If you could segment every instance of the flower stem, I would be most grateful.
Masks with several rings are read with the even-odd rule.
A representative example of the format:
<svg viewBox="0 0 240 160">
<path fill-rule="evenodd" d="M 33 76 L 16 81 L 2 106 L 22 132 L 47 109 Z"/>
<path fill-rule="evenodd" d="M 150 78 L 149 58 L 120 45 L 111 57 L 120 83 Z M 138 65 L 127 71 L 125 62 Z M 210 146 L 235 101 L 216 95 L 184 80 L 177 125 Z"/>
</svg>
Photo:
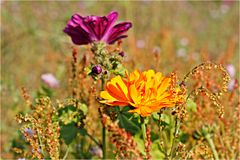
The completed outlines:
<svg viewBox="0 0 240 160">
<path fill-rule="evenodd" d="M 94 142 L 96 142 L 94 143 L 100 147 L 101 147 L 101 146 L 97 140 L 91 135 L 87 132 L 86 135 Z"/>
<path fill-rule="evenodd" d="M 67 157 L 70 149 L 70 145 L 69 145 L 65 154 L 63 158 L 63 160 L 65 160 Z"/>
<path fill-rule="evenodd" d="M 102 123 L 103 127 L 102 125 L 102 145 L 103 157 L 101 158 L 106 159 L 106 129 Z M 105 82 L 104 78 L 100 79 L 102 80 L 102 85 L 101 86 L 102 90 L 104 90 L 104 86 Z"/>
<path fill-rule="evenodd" d="M 211 150 L 212 150 L 213 154 L 215 160 L 219 160 L 219 157 L 217 152 L 213 141 L 210 135 L 211 134 L 207 134 L 205 137 L 205 138 L 210 146 Z"/>
<path fill-rule="evenodd" d="M 106 159 L 106 130 L 104 126 L 102 129 L 102 145 L 103 155 L 103 159 Z"/>
<path fill-rule="evenodd" d="M 167 160 L 168 157 L 167 152 L 167 148 L 165 140 L 163 136 L 163 127 L 161 125 L 161 120 L 162 110 L 160 110 L 158 114 L 159 116 L 158 123 L 159 133 L 160 145 L 161 149 L 164 154 Z M 161 143 L 163 143 L 163 146 L 161 146 Z"/>
<path fill-rule="evenodd" d="M 144 142 L 145 144 L 146 136 L 146 127 L 145 120 L 142 116 L 141 119 L 141 125 L 142 133 Z"/>
<path fill-rule="evenodd" d="M 176 116 L 175 121 L 175 126 L 174 135 L 171 147 L 170 154 L 169 155 L 170 159 L 173 159 L 172 155 L 173 157 L 173 151 L 176 138 L 176 137 L 178 130 L 178 119 Z"/>
</svg>

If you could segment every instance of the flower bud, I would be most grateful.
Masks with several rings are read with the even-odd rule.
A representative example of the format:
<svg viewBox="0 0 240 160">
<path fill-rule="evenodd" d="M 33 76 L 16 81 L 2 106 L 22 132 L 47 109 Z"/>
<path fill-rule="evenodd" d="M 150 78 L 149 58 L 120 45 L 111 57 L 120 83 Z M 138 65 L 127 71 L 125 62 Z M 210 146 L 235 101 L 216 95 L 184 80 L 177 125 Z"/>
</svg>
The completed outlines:
<svg viewBox="0 0 240 160">
<path fill-rule="evenodd" d="M 122 51 L 118 54 L 122 57 L 126 56 L 125 55 L 125 52 L 123 51 Z"/>
<path fill-rule="evenodd" d="M 98 74 L 102 73 L 102 69 L 100 65 L 95 65 L 92 69 L 92 73 L 94 74 Z"/>
</svg>

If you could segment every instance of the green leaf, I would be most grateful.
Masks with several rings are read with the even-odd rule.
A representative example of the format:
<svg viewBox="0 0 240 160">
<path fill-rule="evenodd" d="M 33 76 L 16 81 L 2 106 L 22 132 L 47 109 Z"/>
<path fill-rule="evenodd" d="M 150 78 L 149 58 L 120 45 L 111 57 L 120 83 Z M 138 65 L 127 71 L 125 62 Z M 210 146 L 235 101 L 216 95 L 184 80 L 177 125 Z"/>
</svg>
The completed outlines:
<svg viewBox="0 0 240 160">
<path fill-rule="evenodd" d="M 140 128 L 134 123 L 130 120 L 124 115 L 122 114 L 118 114 L 119 123 L 120 127 L 124 128 L 125 130 L 133 134 L 135 134 L 139 132 Z"/>
<path fill-rule="evenodd" d="M 83 136 L 87 135 L 87 133 L 86 129 L 82 128 L 80 130 L 79 128 L 79 133 Z"/>
<path fill-rule="evenodd" d="M 166 125 L 170 125 L 170 120 L 171 122 L 169 115 L 162 113 L 161 116 L 161 125 L 168 126 Z M 157 112 L 153 112 L 152 115 L 153 120 L 157 122 L 158 120 L 159 122 L 159 114 Z"/>
<path fill-rule="evenodd" d="M 152 159 L 164 159 L 165 155 L 164 157 L 164 153 L 161 152 L 159 146 L 159 141 L 156 141 L 152 143 L 151 153 L 152 157 Z"/>
<path fill-rule="evenodd" d="M 151 131 L 150 133 L 151 135 L 151 140 L 153 143 L 156 139 L 157 141 L 159 137 L 159 134 L 157 134 Z"/>
<path fill-rule="evenodd" d="M 43 84 L 37 92 L 37 97 L 48 96 L 48 97 L 52 97 L 53 93 L 53 91 L 48 87 L 44 85 Z"/>
<path fill-rule="evenodd" d="M 114 73 L 114 74 L 124 76 L 126 71 L 125 67 L 120 63 L 118 63 L 115 69 L 111 71 Z"/>
<path fill-rule="evenodd" d="M 72 123 L 61 127 L 60 132 L 61 137 L 62 137 L 67 145 L 68 145 L 75 139 L 77 135 L 78 129 L 74 124 L 75 123 Z"/>
<path fill-rule="evenodd" d="M 133 140 L 137 143 L 137 147 L 142 154 L 145 155 L 146 155 L 145 151 L 143 150 L 145 150 L 144 143 L 143 139 L 141 138 L 141 134 L 136 134 L 133 138 L 135 139 Z"/>
<path fill-rule="evenodd" d="M 63 108 L 60 108 L 58 111 L 58 112 L 60 116 L 65 113 L 69 111 L 69 110 L 74 111 L 76 111 L 76 107 L 72 105 L 68 105 Z"/>
<path fill-rule="evenodd" d="M 197 106 L 195 102 L 193 100 L 189 99 L 188 100 L 186 104 L 186 109 L 191 112 L 196 112 L 197 110 Z"/>
<path fill-rule="evenodd" d="M 65 125 L 69 124 L 73 122 L 77 123 L 78 121 L 79 113 L 77 112 L 77 108 L 75 106 L 71 105 L 69 105 L 65 106 L 65 107 L 58 110 L 58 114 L 59 114 L 58 118 L 60 122 L 61 125 L 63 123 Z"/>
<path fill-rule="evenodd" d="M 127 114 L 130 109 L 130 107 L 128 106 L 124 107 L 121 109 L 121 112 L 127 112 Z"/>
<path fill-rule="evenodd" d="M 182 143 L 186 143 L 189 138 L 189 134 L 185 133 L 182 133 L 179 137 L 179 138 Z"/>
<path fill-rule="evenodd" d="M 80 106 L 80 108 L 83 112 L 85 116 L 86 115 L 88 111 L 88 108 L 86 104 L 82 103 Z"/>
</svg>

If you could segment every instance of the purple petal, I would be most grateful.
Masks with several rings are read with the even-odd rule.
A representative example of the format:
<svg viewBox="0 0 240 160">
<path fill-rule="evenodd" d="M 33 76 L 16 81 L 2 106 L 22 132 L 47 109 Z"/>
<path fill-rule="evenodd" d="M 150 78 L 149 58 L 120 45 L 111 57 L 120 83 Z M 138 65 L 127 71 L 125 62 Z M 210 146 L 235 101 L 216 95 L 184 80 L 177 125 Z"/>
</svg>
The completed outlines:
<svg viewBox="0 0 240 160">
<path fill-rule="evenodd" d="M 91 43 L 94 41 L 103 41 L 109 44 L 111 44 L 120 39 L 123 38 L 127 37 L 127 35 L 123 35 L 128 29 L 132 27 L 132 25 L 130 22 L 126 22 L 120 23 L 114 26 L 113 26 L 116 21 L 118 17 L 118 13 L 114 11 L 110 13 L 106 16 L 101 16 L 103 17 L 97 16 L 89 16 L 83 17 L 75 13 L 69 21 L 64 31 L 66 33 L 72 38 L 73 43 L 80 45 L 85 44 Z"/>
<path fill-rule="evenodd" d="M 110 40 L 112 41 L 107 42 L 110 44 L 112 44 L 121 39 L 128 37 L 127 35 L 123 35 L 116 37 L 117 38 Z"/>
<path fill-rule="evenodd" d="M 83 17 L 77 14 L 74 14 L 71 19 L 72 20 L 70 20 L 73 27 L 79 26 L 86 32 L 92 36 L 93 36 L 91 30 L 89 30 L 89 28 L 85 25 L 84 20 L 85 22 L 88 17 Z"/>
<path fill-rule="evenodd" d="M 83 30 L 80 26 L 78 26 L 74 28 L 70 26 L 67 26 L 64 30 L 64 32 L 70 36 L 74 44 L 80 45 L 85 44 L 91 43 L 92 42 L 91 38 L 87 32 Z"/>
<path fill-rule="evenodd" d="M 84 17 L 83 22 L 83 24 L 87 29 L 92 36 L 93 40 L 99 40 L 98 35 L 98 27 L 97 27 L 100 21 L 100 18 L 102 17 L 94 16 L 86 16 L 88 17 Z"/>
<path fill-rule="evenodd" d="M 125 38 L 126 36 L 127 35 L 122 36 L 122 34 L 123 34 L 127 31 L 132 27 L 132 23 L 128 22 L 124 22 L 120 23 L 114 26 L 110 31 L 110 33 L 107 40 L 107 43 L 111 44 L 118 40 L 122 38 Z"/>
<path fill-rule="evenodd" d="M 108 21 L 108 22 L 104 35 L 102 38 L 103 41 L 107 41 L 108 36 L 109 38 L 109 33 L 113 25 L 116 21 L 118 17 L 118 13 L 116 11 L 112 11 L 112 13 L 111 11 L 107 17 Z"/>
<path fill-rule="evenodd" d="M 74 43 L 78 45 L 91 43 L 94 39 L 95 40 L 91 33 L 89 31 L 83 23 L 83 17 L 75 13 L 69 21 L 66 27 L 63 31 L 69 35 L 72 39 L 73 43 Z"/>
<path fill-rule="evenodd" d="M 109 24 L 108 28 L 109 27 L 111 27 L 116 21 L 118 17 L 118 13 L 116 11 L 112 11 L 112 13 L 111 11 L 107 17 Z"/>
<path fill-rule="evenodd" d="M 95 40 L 101 41 L 100 40 L 104 39 L 103 38 L 110 29 L 115 22 L 118 16 L 118 13 L 116 12 L 111 12 L 107 17 L 105 16 L 101 17 L 97 16 L 89 16 L 84 18 L 83 22 L 86 27 L 89 31 L 89 33 L 91 33 L 95 36 Z"/>
</svg>

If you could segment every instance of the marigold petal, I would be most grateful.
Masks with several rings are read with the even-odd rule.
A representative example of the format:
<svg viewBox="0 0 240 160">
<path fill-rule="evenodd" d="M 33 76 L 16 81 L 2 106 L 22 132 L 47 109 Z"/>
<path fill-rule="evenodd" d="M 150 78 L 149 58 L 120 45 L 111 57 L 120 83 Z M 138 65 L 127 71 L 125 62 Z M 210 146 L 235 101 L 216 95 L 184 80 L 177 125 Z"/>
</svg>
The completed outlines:
<svg viewBox="0 0 240 160">
<path fill-rule="evenodd" d="M 134 103 L 137 104 L 139 103 L 139 94 L 134 84 L 132 85 L 130 85 L 129 90 L 130 96 Z"/>
<path fill-rule="evenodd" d="M 102 103 L 112 106 L 125 106 L 130 105 L 128 103 L 124 102 L 117 101 L 107 100 L 103 100 L 98 102 Z"/>
<path fill-rule="evenodd" d="M 121 90 L 123 94 L 124 94 L 127 99 L 128 95 L 128 89 L 126 85 L 120 76 L 118 76 L 116 80 L 117 80 L 116 85 L 117 83 L 117 88 L 118 86 L 119 90 Z"/>
<path fill-rule="evenodd" d="M 145 117 L 150 115 L 153 111 L 151 108 L 147 107 L 141 107 L 140 110 L 141 114 L 140 112 L 141 116 Z"/>
<path fill-rule="evenodd" d="M 106 89 L 109 94 L 113 97 L 119 100 L 120 101 L 127 101 L 127 99 L 124 94 L 123 94 L 121 90 L 117 89 L 119 88 L 113 84 L 110 83 L 109 85 L 108 83 Z"/>
<path fill-rule="evenodd" d="M 131 113 L 136 113 L 140 114 L 141 113 L 139 108 L 135 109 L 134 109 L 127 111 Z"/>
<path fill-rule="evenodd" d="M 100 93 L 100 97 L 104 99 L 111 100 L 115 100 L 117 99 L 113 97 L 106 91 L 101 91 Z"/>
<path fill-rule="evenodd" d="M 170 78 L 167 78 L 163 79 L 163 80 L 161 84 L 158 89 L 158 96 L 162 94 L 163 93 L 165 92 L 163 91 L 167 91 L 166 90 L 170 85 L 171 79 Z"/>
</svg>

